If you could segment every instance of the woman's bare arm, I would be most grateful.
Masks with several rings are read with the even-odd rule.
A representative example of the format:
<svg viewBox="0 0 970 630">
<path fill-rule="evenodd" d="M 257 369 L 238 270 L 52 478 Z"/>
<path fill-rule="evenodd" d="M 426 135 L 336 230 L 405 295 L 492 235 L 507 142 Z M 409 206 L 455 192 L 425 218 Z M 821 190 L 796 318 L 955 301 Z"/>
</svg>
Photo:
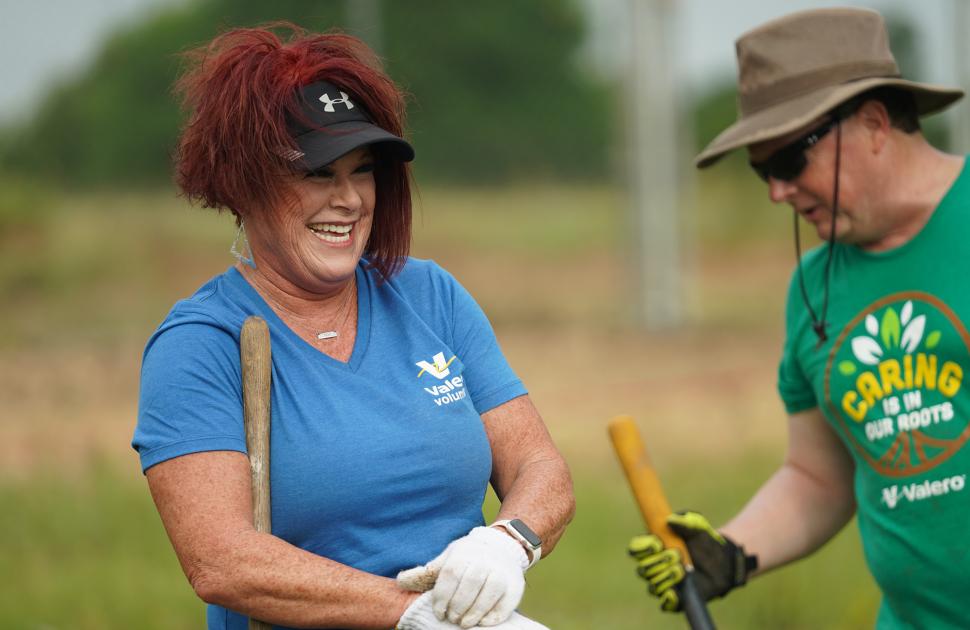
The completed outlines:
<svg viewBox="0 0 970 630">
<path fill-rule="evenodd" d="M 552 551 L 576 511 L 571 478 L 567 464 L 553 442 L 538 412 L 528 396 L 520 396 L 485 413 L 482 417 L 491 446 L 493 460 L 492 485 L 502 503 L 499 513 L 501 519 L 519 518 L 538 534 L 542 541 L 543 558 Z"/>
<path fill-rule="evenodd" d="M 296 627 L 382 629 L 394 627 L 402 613 L 417 596 L 396 586 L 394 580 L 366 573 L 300 549 L 272 535 L 256 532 L 253 526 L 249 462 L 243 453 L 228 451 L 212 451 L 181 456 L 153 466 L 146 474 L 153 498 L 186 576 L 200 599 L 271 623 Z"/>
</svg>

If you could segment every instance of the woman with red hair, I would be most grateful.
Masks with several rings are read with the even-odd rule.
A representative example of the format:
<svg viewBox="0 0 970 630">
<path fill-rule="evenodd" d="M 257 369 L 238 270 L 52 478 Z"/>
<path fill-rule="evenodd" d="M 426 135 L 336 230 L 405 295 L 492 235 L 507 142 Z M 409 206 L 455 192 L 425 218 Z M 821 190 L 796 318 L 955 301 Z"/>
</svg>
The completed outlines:
<svg viewBox="0 0 970 630">
<path fill-rule="evenodd" d="M 575 509 L 569 472 L 521 382 L 505 361 L 484 313 L 452 276 L 432 262 L 408 258 L 411 222 L 409 164 L 415 153 L 404 137 L 404 99 L 371 52 L 357 39 L 341 34 L 310 35 L 290 25 L 285 40 L 272 28 L 232 30 L 191 55 L 192 64 L 177 85 L 189 112 L 176 159 L 177 182 L 187 198 L 232 213 L 248 246 L 235 264 L 176 305 L 148 342 L 143 361 L 139 417 L 133 441 L 160 514 L 187 578 L 208 607 L 208 628 L 245 628 L 245 615 L 286 627 L 438 629 L 487 626 L 503 629 L 539 629 L 545 627 L 514 612 L 524 590 L 524 571 L 553 549 Z M 269 326 L 273 350 L 271 462 L 272 534 L 256 532 L 251 519 L 250 475 L 242 419 L 239 332 L 244 319 L 260 315 Z M 486 527 L 480 510 L 488 482 L 502 501 L 498 520 Z"/>
</svg>

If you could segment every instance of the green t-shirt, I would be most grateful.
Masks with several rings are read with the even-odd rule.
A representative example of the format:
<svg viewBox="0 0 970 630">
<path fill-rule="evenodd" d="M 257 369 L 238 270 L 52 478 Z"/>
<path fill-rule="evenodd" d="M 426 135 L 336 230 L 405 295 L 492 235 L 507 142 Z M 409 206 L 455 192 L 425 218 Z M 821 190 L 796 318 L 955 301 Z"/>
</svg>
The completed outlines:
<svg viewBox="0 0 970 630">
<path fill-rule="evenodd" d="M 788 293 L 786 321 L 787 337 L 779 371 L 778 389 L 789 413 L 820 407 L 855 460 L 854 486 L 860 531 L 867 562 L 884 595 L 877 624 L 878 628 L 966 628 L 970 626 L 970 493 L 966 483 L 970 463 L 970 387 L 963 386 L 964 375 L 970 373 L 970 335 L 965 324 L 970 319 L 970 159 L 921 232 L 903 246 L 887 252 L 869 253 L 852 246 L 835 245 L 831 266 L 827 341 L 819 349 L 795 274 Z M 821 311 L 826 246 L 808 252 L 802 263 L 806 289 L 816 314 Z"/>
</svg>

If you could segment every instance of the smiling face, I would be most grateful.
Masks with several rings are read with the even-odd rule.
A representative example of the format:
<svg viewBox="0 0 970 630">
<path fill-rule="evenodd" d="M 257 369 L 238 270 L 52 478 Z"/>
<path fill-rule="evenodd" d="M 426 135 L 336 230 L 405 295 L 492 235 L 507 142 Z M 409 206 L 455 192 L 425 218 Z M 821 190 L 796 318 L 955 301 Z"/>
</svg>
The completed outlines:
<svg viewBox="0 0 970 630">
<path fill-rule="evenodd" d="M 835 183 L 837 135 L 841 131 L 841 158 L 839 168 L 838 210 L 835 223 L 835 241 L 863 246 L 880 241 L 885 231 L 877 201 L 879 184 L 871 167 L 880 126 L 874 126 L 869 109 L 870 101 L 857 112 L 844 120 L 804 151 L 806 165 L 798 175 L 788 181 L 772 177 L 767 178 L 769 196 L 774 203 L 788 203 L 801 217 L 814 226 L 820 239 L 827 240 L 831 236 Z M 752 163 L 763 163 L 778 151 L 826 122 L 826 118 L 818 118 L 804 127 L 784 136 L 748 147 L 749 157 Z"/>
<path fill-rule="evenodd" d="M 362 147 L 341 157 L 311 174 L 291 176 L 284 202 L 263 212 L 246 213 L 244 217 L 247 235 L 256 265 L 256 273 L 287 293 L 298 296 L 333 295 L 353 279 L 356 267 L 366 248 L 372 225 L 376 198 L 374 171 L 374 158 L 369 148 Z"/>
</svg>

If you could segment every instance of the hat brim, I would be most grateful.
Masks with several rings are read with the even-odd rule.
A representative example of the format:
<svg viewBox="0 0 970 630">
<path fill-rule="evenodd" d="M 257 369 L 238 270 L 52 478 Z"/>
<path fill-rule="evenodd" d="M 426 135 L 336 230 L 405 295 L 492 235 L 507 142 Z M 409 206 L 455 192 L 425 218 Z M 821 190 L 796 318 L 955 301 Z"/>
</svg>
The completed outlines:
<svg viewBox="0 0 970 630">
<path fill-rule="evenodd" d="M 373 124 L 363 121 L 349 121 L 331 125 L 321 129 L 311 131 L 295 139 L 296 143 L 303 155 L 299 160 L 302 166 L 309 171 L 316 170 L 363 146 L 381 145 L 390 157 L 405 162 L 411 162 L 415 156 L 413 148 L 408 142 Z"/>
<path fill-rule="evenodd" d="M 941 86 L 914 82 L 896 78 L 876 77 L 828 87 L 765 109 L 739 120 L 719 134 L 694 160 L 696 168 L 705 168 L 713 164 L 727 153 L 735 149 L 778 138 L 805 126 L 849 99 L 870 89 L 883 86 L 896 87 L 909 91 L 914 95 L 918 112 L 921 116 L 941 111 L 964 96 L 963 90 Z"/>
</svg>

